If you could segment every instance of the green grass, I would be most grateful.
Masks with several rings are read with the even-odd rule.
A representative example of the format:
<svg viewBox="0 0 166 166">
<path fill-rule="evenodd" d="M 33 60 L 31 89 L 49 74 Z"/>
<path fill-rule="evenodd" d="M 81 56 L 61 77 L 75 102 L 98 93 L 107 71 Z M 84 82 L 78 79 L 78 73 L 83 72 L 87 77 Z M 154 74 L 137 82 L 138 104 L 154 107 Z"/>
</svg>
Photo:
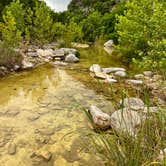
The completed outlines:
<svg viewBox="0 0 166 166">
<path fill-rule="evenodd" d="M 154 113 L 147 113 L 146 118 L 142 118 L 142 122 L 139 130 L 135 133 L 135 137 L 128 133 L 121 133 L 116 131 L 112 129 L 107 131 L 102 131 L 97 129 L 93 130 L 96 131 L 91 135 L 93 144 L 96 150 L 98 155 L 100 156 L 103 161 L 105 166 L 155 166 L 153 165 L 162 166 L 166 166 L 166 158 L 163 162 L 158 160 L 159 152 L 165 148 L 166 148 L 166 113 L 163 109 L 158 106 L 158 112 Z M 151 104 L 148 93 L 144 93 L 144 101 L 148 109 Z M 126 93 L 124 91 L 121 96 L 122 96 L 122 101 L 126 97 Z M 87 111 L 86 113 L 92 123 L 92 126 L 94 126 L 89 113 Z M 115 97 L 115 95 L 111 89 L 111 93 L 113 94 L 113 100 Z"/>
</svg>

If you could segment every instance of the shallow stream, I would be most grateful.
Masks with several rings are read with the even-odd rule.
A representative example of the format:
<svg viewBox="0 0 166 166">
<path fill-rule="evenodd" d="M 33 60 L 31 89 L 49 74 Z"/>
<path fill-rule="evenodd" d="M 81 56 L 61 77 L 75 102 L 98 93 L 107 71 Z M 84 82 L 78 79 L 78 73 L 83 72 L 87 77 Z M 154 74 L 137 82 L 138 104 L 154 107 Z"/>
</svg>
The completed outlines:
<svg viewBox="0 0 166 166">
<path fill-rule="evenodd" d="M 96 93 L 95 89 L 89 87 L 88 84 L 92 83 L 92 78 L 90 78 L 88 69 L 89 65 L 94 63 L 94 58 L 90 55 L 86 57 L 82 56 L 81 62 L 75 65 L 70 65 L 70 70 L 62 68 L 58 68 L 47 64 L 30 71 L 26 71 L 11 75 L 0 80 L 0 166 L 80 166 L 93 166 L 102 165 L 96 154 L 91 147 L 91 143 L 88 135 L 91 131 L 90 125 L 82 107 L 86 108 L 93 104 L 105 111 L 113 111 L 112 103 L 102 95 Z M 105 58 L 101 57 L 101 52 L 96 59 L 99 59 L 95 62 L 108 67 L 110 58 L 106 53 Z M 50 151 L 50 157 L 46 154 Z M 44 158 L 41 154 L 45 154 L 46 158 Z M 111 66 L 114 61 L 110 61 Z M 37 156 L 33 155 L 35 154 L 40 154 Z M 88 51 L 83 53 L 88 54 Z"/>
</svg>

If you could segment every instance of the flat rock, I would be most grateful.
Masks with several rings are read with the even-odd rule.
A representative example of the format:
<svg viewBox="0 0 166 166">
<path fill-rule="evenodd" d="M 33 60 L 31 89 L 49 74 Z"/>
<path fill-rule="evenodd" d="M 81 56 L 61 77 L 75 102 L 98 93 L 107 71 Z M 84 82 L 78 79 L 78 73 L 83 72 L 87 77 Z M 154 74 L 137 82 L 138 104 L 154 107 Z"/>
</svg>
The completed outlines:
<svg viewBox="0 0 166 166">
<path fill-rule="evenodd" d="M 13 155 L 16 153 L 16 145 L 13 143 L 9 143 L 8 148 L 8 154 Z"/>
<path fill-rule="evenodd" d="M 107 78 L 107 74 L 100 72 L 95 72 L 95 73 L 94 77 L 97 78 L 102 79 L 106 79 Z"/>
<path fill-rule="evenodd" d="M 33 114 L 29 116 L 28 119 L 28 120 L 33 121 L 34 121 L 40 118 L 40 115 L 38 114 Z"/>
<path fill-rule="evenodd" d="M 37 129 L 37 133 L 38 132 L 43 135 L 53 135 L 55 133 L 55 129 L 53 128 L 43 128 L 41 129 Z"/>
<path fill-rule="evenodd" d="M 130 80 L 126 80 L 126 83 L 134 85 L 143 85 L 143 81 L 142 80 L 138 80 L 128 79 Z"/>
<path fill-rule="evenodd" d="M 102 68 L 102 71 L 107 74 L 112 73 L 114 73 L 120 71 L 124 71 L 125 73 L 126 69 L 117 67 L 110 67 L 108 68 Z"/>
<path fill-rule="evenodd" d="M 117 80 L 110 77 L 111 78 L 106 78 L 105 82 L 107 83 L 111 83 L 109 84 L 113 83 L 117 83 L 118 81 Z"/>
<path fill-rule="evenodd" d="M 41 158 L 46 161 L 47 161 L 47 162 L 51 160 L 52 156 L 51 152 L 50 152 L 46 150 L 40 150 L 42 149 L 35 151 L 31 156 L 31 158 L 36 158 L 37 157 Z"/>
<path fill-rule="evenodd" d="M 144 77 L 144 75 L 142 74 L 138 74 L 133 77 L 136 79 L 143 79 Z"/>
<path fill-rule="evenodd" d="M 104 129 L 109 128 L 110 126 L 111 120 L 110 122 L 111 118 L 110 115 L 107 114 L 103 112 L 97 107 L 92 105 L 89 110 L 92 117 L 93 122 L 97 128 Z"/>
<path fill-rule="evenodd" d="M 114 73 L 115 76 L 124 77 L 128 76 L 127 75 L 125 71 L 118 71 Z"/>
<path fill-rule="evenodd" d="M 98 73 L 102 72 L 102 67 L 101 69 L 100 65 L 96 64 L 94 64 L 90 67 L 90 71 L 93 72 Z"/>
<path fill-rule="evenodd" d="M 122 100 L 120 100 L 120 106 L 129 108 L 133 110 L 137 110 L 144 109 L 145 108 L 145 104 L 144 103 L 141 99 L 132 97 L 133 98 L 126 98 Z"/>
<path fill-rule="evenodd" d="M 5 113 L 5 115 L 10 117 L 14 117 L 20 113 L 19 111 L 10 109 L 6 111 L 8 112 Z"/>
<path fill-rule="evenodd" d="M 121 109 L 114 112 L 111 116 L 111 127 L 117 131 L 119 132 L 123 132 L 128 134 L 131 135 L 135 136 L 137 130 L 141 123 L 141 119 L 138 113 L 134 111 L 132 111 L 126 108 L 122 109 Z"/>
</svg>

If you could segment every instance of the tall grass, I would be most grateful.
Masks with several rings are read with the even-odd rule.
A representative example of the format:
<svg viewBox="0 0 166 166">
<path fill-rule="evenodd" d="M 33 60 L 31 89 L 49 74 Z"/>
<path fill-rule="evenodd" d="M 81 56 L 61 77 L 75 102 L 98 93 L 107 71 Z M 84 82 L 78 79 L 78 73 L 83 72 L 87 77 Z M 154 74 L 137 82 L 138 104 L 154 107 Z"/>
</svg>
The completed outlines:
<svg viewBox="0 0 166 166">
<path fill-rule="evenodd" d="M 145 91 L 144 96 L 144 100 L 148 111 L 146 115 L 142 117 L 142 121 L 141 125 L 138 130 L 134 135 L 137 136 L 132 136 L 131 134 L 127 133 L 118 132 L 112 129 L 109 131 L 102 131 L 98 129 L 92 135 L 92 141 L 96 150 L 98 154 L 104 162 L 104 166 L 155 166 L 153 165 L 162 166 L 166 166 L 166 158 L 161 162 L 158 158 L 160 150 L 166 149 L 166 113 L 163 109 L 158 106 L 158 111 L 154 113 L 149 113 L 150 102 L 149 95 Z M 127 94 L 123 92 L 121 96 L 123 101 Z M 91 119 L 90 114 L 86 113 L 93 125 L 93 123 Z M 111 89 L 110 90 L 113 95 L 113 99 L 115 99 L 115 95 Z"/>
</svg>

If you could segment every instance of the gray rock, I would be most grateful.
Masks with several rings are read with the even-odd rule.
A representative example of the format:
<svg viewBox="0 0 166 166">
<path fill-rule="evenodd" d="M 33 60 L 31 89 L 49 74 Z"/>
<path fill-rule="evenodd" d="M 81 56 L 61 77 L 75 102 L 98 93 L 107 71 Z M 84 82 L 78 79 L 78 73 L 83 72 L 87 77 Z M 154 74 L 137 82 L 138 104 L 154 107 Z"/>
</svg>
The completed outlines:
<svg viewBox="0 0 166 166">
<path fill-rule="evenodd" d="M 120 71 L 125 71 L 123 72 L 127 71 L 123 68 L 115 67 L 111 67 L 107 68 L 102 68 L 102 71 L 107 74 L 112 73 L 114 73 Z"/>
<path fill-rule="evenodd" d="M 77 52 L 77 50 L 72 48 L 60 48 L 60 50 L 64 51 L 65 55 L 70 54 L 76 54 Z"/>
<path fill-rule="evenodd" d="M 90 71 L 92 72 L 99 73 L 97 72 L 102 72 L 102 70 L 100 66 L 101 65 L 95 64 L 94 64 L 90 67 Z"/>
<path fill-rule="evenodd" d="M 135 97 L 131 98 L 125 98 L 124 100 L 120 100 L 120 106 L 129 108 L 133 110 L 137 110 L 144 109 L 145 108 L 145 104 L 144 103 L 141 99 L 137 98 L 133 98 Z"/>
<path fill-rule="evenodd" d="M 107 53 L 111 54 L 113 52 L 114 48 L 114 44 L 113 40 L 110 40 L 105 43 L 104 44 L 104 49 Z"/>
<path fill-rule="evenodd" d="M 14 71 L 16 71 L 21 67 L 19 65 L 14 65 Z"/>
<path fill-rule="evenodd" d="M 73 54 L 70 54 L 65 57 L 65 61 L 71 63 L 79 62 L 79 58 L 75 57 L 77 56 Z"/>
<path fill-rule="evenodd" d="M 62 58 L 66 55 L 65 54 L 64 50 L 60 49 L 56 50 L 54 50 L 53 53 L 52 57 L 58 57 Z"/>
<path fill-rule="evenodd" d="M 25 69 L 29 69 L 34 67 L 34 64 L 25 59 L 22 61 L 22 68 Z"/>
<path fill-rule="evenodd" d="M 142 74 L 138 74 L 133 77 L 136 79 L 143 79 L 144 77 L 144 75 Z"/>
<path fill-rule="evenodd" d="M 143 81 L 142 80 L 138 80 L 130 79 L 125 81 L 127 82 L 126 83 L 134 85 L 143 85 Z"/>
<path fill-rule="evenodd" d="M 121 109 L 114 112 L 111 116 L 111 127 L 119 132 L 123 132 L 133 136 L 137 135 L 136 134 L 136 132 L 141 123 L 141 119 L 138 113 L 134 111 L 132 111 L 126 108 L 122 109 Z"/>
<path fill-rule="evenodd" d="M 39 57 L 48 57 L 53 55 L 53 50 L 51 49 L 37 49 L 37 53 Z"/>
<path fill-rule="evenodd" d="M 27 51 L 26 56 L 34 57 L 38 57 L 38 56 L 37 52 L 31 51 L 33 52 L 28 52 Z"/>
<path fill-rule="evenodd" d="M 151 78 L 153 76 L 153 72 L 151 71 L 145 71 L 142 73 L 146 76 Z"/>
<path fill-rule="evenodd" d="M 110 119 L 111 121 L 111 119 L 110 115 L 107 114 L 103 112 L 97 107 L 92 105 L 90 108 L 90 110 L 89 110 L 92 117 L 93 122 L 97 128 L 104 129 L 109 128 L 111 123 Z"/>
<path fill-rule="evenodd" d="M 93 77 L 101 79 L 106 79 L 107 78 L 107 74 L 100 72 L 95 72 L 95 76 Z"/>
<path fill-rule="evenodd" d="M 117 83 L 118 81 L 116 79 L 110 78 L 108 78 L 104 81 L 107 83 Z"/>
<path fill-rule="evenodd" d="M 126 77 L 127 75 L 125 71 L 117 71 L 117 73 L 116 71 L 114 75 L 121 77 Z"/>
<path fill-rule="evenodd" d="M 9 143 L 8 148 L 8 154 L 13 155 L 16 153 L 16 145 L 13 143 Z"/>
</svg>

